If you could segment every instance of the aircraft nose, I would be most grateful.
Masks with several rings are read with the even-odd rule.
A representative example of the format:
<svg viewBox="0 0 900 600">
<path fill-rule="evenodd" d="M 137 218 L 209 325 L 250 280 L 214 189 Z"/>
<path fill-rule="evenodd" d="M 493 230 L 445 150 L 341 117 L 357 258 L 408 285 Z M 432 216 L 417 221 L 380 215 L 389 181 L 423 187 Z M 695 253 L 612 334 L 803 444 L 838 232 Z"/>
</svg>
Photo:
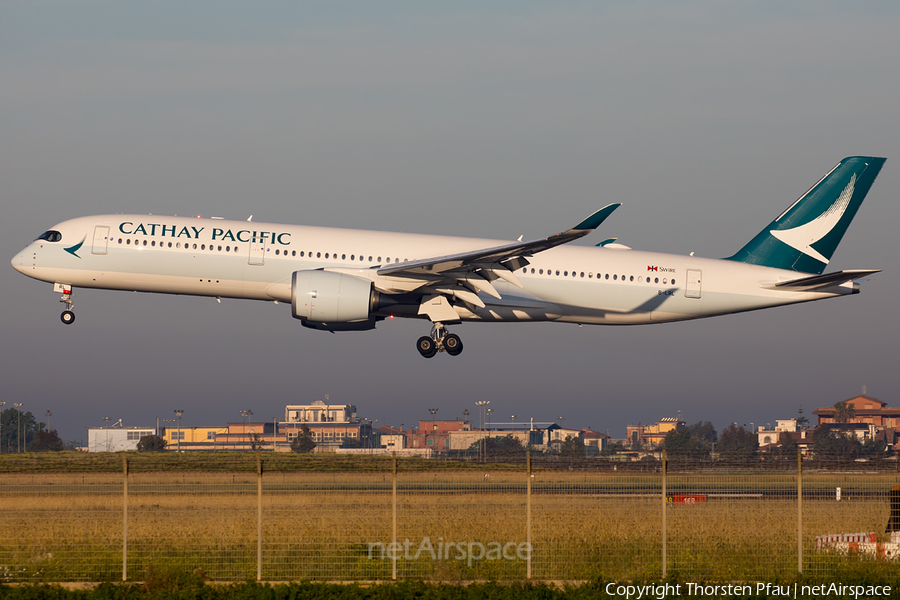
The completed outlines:
<svg viewBox="0 0 900 600">
<path fill-rule="evenodd" d="M 16 270 L 20 272 L 24 272 L 26 268 L 27 252 L 27 248 L 21 251 L 11 260 L 11 264 Z"/>
</svg>

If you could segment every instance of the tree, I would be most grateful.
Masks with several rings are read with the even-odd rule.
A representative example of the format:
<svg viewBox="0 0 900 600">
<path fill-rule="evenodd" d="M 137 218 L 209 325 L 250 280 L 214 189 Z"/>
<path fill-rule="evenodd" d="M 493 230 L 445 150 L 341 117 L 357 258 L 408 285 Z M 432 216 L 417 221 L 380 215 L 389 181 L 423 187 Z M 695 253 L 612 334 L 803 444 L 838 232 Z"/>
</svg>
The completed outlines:
<svg viewBox="0 0 900 600">
<path fill-rule="evenodd" d="M 559 453 L 561 457 L 572 460 L 585 458 L 585 447 L 582 439 L 578 437 L 567 436 L 559 448 Z"/>
<path fill-rule="evenodd" d="M 301 433 L 291 442 L 291 450 L 296 453 L 311 453 L 316 446 L 316 443 L 312 440 L 312 436 L 308 426 L 304 423 L 301 427 Z"/>
<path fill-rule="evenodd" d="M 821 425 L 813 432 L 813 452 L 816 459 L 838 458 L 845 459 L 854 459 L 859 456 L 862 449 L 862 444 L 849 432 L 833 430 L 826 425 Z"/>
<path fill-rule="evenodd" d="M 27 452 L 28 445 L 34 438 L 35 432 L 39 429 L 38 424 L 31 412 L 20 412 L 15 408 L 10 408 L 0 413 L 0 424 L 2 428 L 0 440 L 0 451 L 12 453 L 20 451 Z"/>
<path fill-rule="evenodd" d="M 798 428 L 802 429 L 807 427 L 809 423 L 809 419 L 804 416 L 804 411 L 801 404 L 798 410 L 797 424 Z"/>
<path fill-rule="evenodd" d="M 262 435 L 258 433 L 251 433 L 250 436 L 251 451 L 258 451 L 263 449 L 270 443 L 262 439 Z"/>
<path fill-rule="evenodd" d="M 797 452 L 799 447 L 794 438 L 787 434 L 784 434 L 779 444 L 775 448 L 770 451 L 775 458 L 779 460 L 796 460 Z"/>
<path fill-rule="evenodd" d="M 666 450 L 669 458 L 686 457 L 704 457 L 708 456 L 710 448 L 710 443 L 704 440 L 695 438 L 688 427 L 669 431 L 662 442 L 661 447 Z"/>
<path fill-rule="evenodd" d="M 137 450 L 141 452 L 149 452 L 164 451 L 168 442 L 162 437 L 157 435 L 148 435 L 142 437 L 137 444 Z"/>
<path fill-rule="evenodd" d="M 489 437 L 478 440 L 472 443 L 469 448 L 469 452 L 478 453 L 484 452 L 484 456 L 496 457 L 500 457 L 516 455 L 524 455 L 526 449 L 519 439 L 509 434 L 503 437 Z"/>
<path fill-rule="evenodd" d="M 707 442 L 711 444 L 716 442 L 718 438 L 717 433 L 711 422 L 707 421 L 700 421 L 687 427 L 688 430 L 693 438 Z"/>
<path fill-rule="evenodd" d="M 742 427 L 732 424 L 722 432 L 717 445 L 717 450 L 721 457 L 736 460 L 748 460 L 756 457 L 758 446 L 758 439 L 756 435 Z"/>
<path fill-rule="evenodd" d="M 607 456 L 616 454 L 619 452 L 623 452 L 627 450 L 626 443 L 619 441 L 612 441 L 607 443 L 603 449 L 600 454 L 603 456 Z"/>
<path fill-rule="evenodd" d="M 35 433 L 35 437 L 29 447 L 30 452 L 56 452 L 65 450 L 65 445 L 59 436 L 56 430 L 51 430 L 41 429 Z"/>
<path fill-rule="evenodd" d="M 834 417 L 835 422 L 845 425 L 855 419 L 856 415 L 855 407 L 847 401 L 843 401 L 835 404 L 834 406 L 835 410 Z"/>
</svg>

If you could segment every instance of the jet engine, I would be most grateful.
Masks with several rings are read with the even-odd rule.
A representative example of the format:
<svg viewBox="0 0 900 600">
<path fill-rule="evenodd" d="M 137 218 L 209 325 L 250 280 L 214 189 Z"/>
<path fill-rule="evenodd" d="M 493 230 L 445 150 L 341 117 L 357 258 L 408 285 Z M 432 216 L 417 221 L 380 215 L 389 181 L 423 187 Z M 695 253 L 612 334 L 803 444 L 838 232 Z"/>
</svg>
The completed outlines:
<svg viewBox="0 0 900 600">
<path fill-rule="evenodd" d="M 312 328 L 330 331 L 353 331 L 374 329 L 376 320 L 382 320 L 370 314 L 377 307 L 379 294 L 373 290 L 373 283 L 366 279 L 341 273 L 319 270 L 302 270 L 293 273 L 291 300 L 293 317 L 301 320 L 303 325 Z"/>
</svg>

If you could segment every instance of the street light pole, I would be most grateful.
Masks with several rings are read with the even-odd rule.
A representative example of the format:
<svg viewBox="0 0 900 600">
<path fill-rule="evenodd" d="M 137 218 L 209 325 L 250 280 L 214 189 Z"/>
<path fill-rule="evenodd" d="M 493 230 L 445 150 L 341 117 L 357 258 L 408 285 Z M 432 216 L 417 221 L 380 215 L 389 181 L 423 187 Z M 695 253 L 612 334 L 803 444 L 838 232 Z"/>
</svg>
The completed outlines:
<svg viewBox="0 0 900 600">
<path fill-rule="evenodd" d="M 20 453 L 22 444 L 21 443 L 20 421 L 21 413 L 21 408 L 23 405 L 23 403 L 13 403 L 17 410 L 17 453 Z"/>
<path fill-rule="evenodd" d="M 177 424 L 177 452 L 180 452 L 180 443 L 182 435 L 180 428 L 180 420 L 182 416 L 184 411 L 181 409 L 175 409 L 174 412 L 176 416 Z"/>
<path fill-rule="evenodd" d="M 104 427 L 106 431 L 106 450 L 107 452 L 111 451 L 110 447 L 109 436 L 109 427 L 108 423 L 111 418 L 107 416 L 106 416 L 102 419 L 106 422 Z"/>
<path fill-rule="evenodd" d="M 485 408 L 490 402 L 489 400 L 485 401 L 483 400 L 481 401 L 476 401 L 475 403 L 479 408 L 481 412 L 481 441 L 482 455 L 484 454 L 485 444 Z"/>
<path fill-rule="evenodd" d="M 431 422 L 431 430 L 428 435 L 430 436 L 434 434 L 435 427 L 434 422 L 434 417 L 438 410 L 437 408 L 430 408 L 429 411 L 430 412 L 432 417 Z M 426 440 L 427 440 L 428 436 L 426 436 Z M 434 442 L 434 438 L 430 438 L 433 440 Z M 427 441 L 426 442 L 426 446 L 427 445 Z"/>
<path fill-rule="evenodd" d="M 243 432 L 244 436 L 244 442 L 245 450 L 247 444 L 248 436 L 249 416 L 254 415 L 251 409 L 247 409 L 240 412 L 240 414 L 244 417 L 244 428 Z"/>
<path fill-rule="evenodd" d="M 2 410 L 0 410 L 0 436 L 0 440 L 2 440 Z M 5 402 L 0 402 L 0 409 L 7 403 Z M 2 447 L 0 447 L 0 452 L 2 452 Z"/>
<path fill-rule="evenodd" d="M 47 427 L 48 432 L 51 431 L 50 420 L 50 419 L 52 416 L 52 414 L 50 410 L 47 410 L 46 415 L 44 415 L 48 418 Z"/>
</svg>

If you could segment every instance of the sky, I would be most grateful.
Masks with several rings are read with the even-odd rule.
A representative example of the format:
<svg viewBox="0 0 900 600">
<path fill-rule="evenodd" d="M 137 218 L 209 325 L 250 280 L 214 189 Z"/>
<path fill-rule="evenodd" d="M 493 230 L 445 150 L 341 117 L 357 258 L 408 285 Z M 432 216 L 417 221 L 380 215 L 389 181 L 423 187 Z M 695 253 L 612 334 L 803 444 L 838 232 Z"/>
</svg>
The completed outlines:
<svg viewBox="0 0 900 600">
<path fill-rule="evenodd" d="M 260 421 L 283 416 L 285 405 L 324 400 L 357 405 L 360 416 L 395 426 L 432 418 L 458 419 L 479 400 L 491 400 L 495 421 L 556 421 L 624 437 L 627 423 L 649 423 L 681 413 L 687 422 L 766 424 L 866 393 L 900 407 L 896 316 L 900 162 L 897 107 L 900 96 L 900 6 L 892 2 L 717 2 L 712 0 L 613 2 L 155 2 L 2 0 L 0 8 L 0 252 L 6 262 L 42 232 L 70 217 L 116 212 L 216 216 L 259 221 L 496 238 L 538 238 L 564 230 L 611 201 L 624 204 L 598 231 L 575 244 L 592 245 L 610 236 L 638 250 L 729 257 L 846 155 L 886 156 L 888 160 L 827 270 L 880 268 L 857 296 L 683 323 L 610 328 L 559 324 L 462 324 L 463 355 L 422 360 L 413 346 L 430 324 L 400 319 L 380 323 L 375 331 L 333 334 L 303 329 L 284 304 L 75 289 L 77 323 L 65 327 L 51 286 L 0 265 L 0 401 L 19 402 L 69 440 L 86 440 L 86 428 L 121 418 L 126 426 L 151 426 L 183 409 L 182 426 L 221 425 L 250 409 Z"/>
</svg>

